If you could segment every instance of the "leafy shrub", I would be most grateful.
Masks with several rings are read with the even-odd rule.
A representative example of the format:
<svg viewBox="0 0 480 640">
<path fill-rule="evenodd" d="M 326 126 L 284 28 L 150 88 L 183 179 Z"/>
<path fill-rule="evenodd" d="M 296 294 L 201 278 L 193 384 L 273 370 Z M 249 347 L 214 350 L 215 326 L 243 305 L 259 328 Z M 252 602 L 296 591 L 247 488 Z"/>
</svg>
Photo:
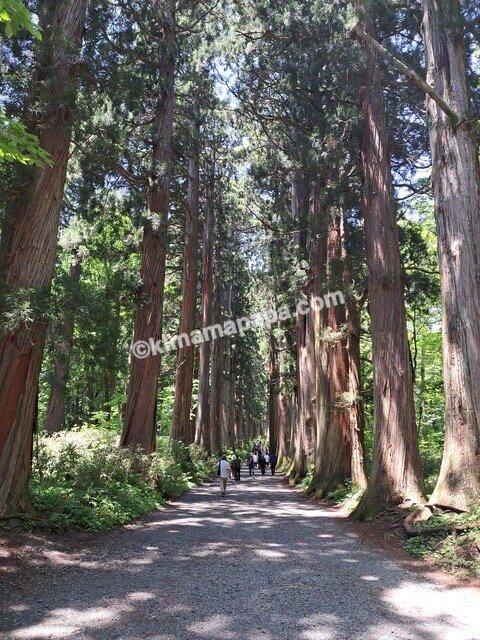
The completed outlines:
<svg viewBox="0 0 480 640">
<path fill-rule="evenodd" d="M 480 528 L 460 534 L 435 534 L 414 536 L 403 542 L 403 547 L 413 555 L 424 558 L 428 558 L 445 570 L 463 577 L 470 576 L 480 576 Z"/>
<path fill-rule="evenodd" d="M 79 526 L 94 530 L 105 530 L 119 524 L 123 524 L 156 508 L 162 504 L 161 498 L 153 488 L 146 485 L 138 486 L 127 483 L 110 482 L 101 487 L 79 488 L 72 486 L 53 486 L 36 478 L 31 483 L 30 491 L 32 506 L 43 515 L 33 523 L 42 524 L 49 529 L 63 529 L 74 526 Z"/>
<path fill-rule="evenodd" d="M 429 538 L 423 536 L 417 535 L 419 536 L 414 536 L 404 541 L 402 544 L 405 550 L 406 550 L 413 555 L 421 558 L 428 557 L 431 553 L 438 539 L 433 537 Z"/>
<path fill-rule="evenodd" d="M 184 472 L 180 464 L 176 462 L 167 461 L 160 459 L 157 465 L 156 484 L 156 488 L 159 493 L 167 499 L 172 499 L 178 497 L 194 485 L 190 476 Z"/>
<path fill-rule="evenodd" d="M 344 484 L 340 486 L 336 490 L 329 492 L 326 496 L 326 500 L 333 504 L 347 504 L 353 509 L 353 504 L 359 500 L 362 494 L 362 489 L 353 484 L 350 480 L 346 480 Z"/>
<path fill-rule="evenodd" d="M 309 487 L 310 486 L 313 479 L 314 470 L 314 466 L 312 463 L 308 468 L 306 476 L 301 481 L 298 486 L 302 488 L 302 489 L 306 491 Z"/>
<path fill-rule="evenodd" d="M 473 575 L 480 576 L 480 528 L 472 531 L 463 533 L 460 535 L 449 535 L 436 546 L 433 554 L 435 561 L 443 567 L 453 573 L 458 573 L 464 575 Z"/>
<path fill-rule="evenodd" d="M 215 462 L 213 458 L 209 456 L 204 448 L 200 446 L 192 444 L 189 447 L 190 458 L 193 465 L 193 478 L 195 482 L 204 482 L 215 476 Z"/>
<path fill-rule="evenodd" d="M 40 436 L 36 448 L 30 485 L 30 501 L 33 513 L 27 523 L 40 524 L 50 529 L 62 529 L 74 526 L 79 526 L 94 530 L 104 530 L 129 521 L 147 513 L 165 503 L 165 499 L 178 497 L 194 484 L 209 479 L 213 474 L 213 462 L 200 447 L 187 448 L 179 442 L 170 447 L 167 439 L 159 438 L 159 449 L 156 454 L 146 455 L 139 450 L 118 448 L 118 434 L 104 429 L 85 426 L 51 436 Z"/>
</svg>

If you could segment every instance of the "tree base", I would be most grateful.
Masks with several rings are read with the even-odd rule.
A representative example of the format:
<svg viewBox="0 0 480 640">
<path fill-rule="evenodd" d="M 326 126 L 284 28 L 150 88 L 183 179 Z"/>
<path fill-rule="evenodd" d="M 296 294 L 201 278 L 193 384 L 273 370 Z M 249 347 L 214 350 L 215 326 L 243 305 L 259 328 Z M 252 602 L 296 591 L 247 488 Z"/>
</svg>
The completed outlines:
<svg viewBox="0 0 480 640">
<path fill-rule="evenodd" d="M 425 501 L 423 496 L 419 494 L 405 495 L 393 495 L 370 488 L 367 488 L 355 510 L 353 512 L 351 517 L 355 520 L 362 521 L 370 521 L 393 509 L 401 509 L 406 510 L 416 506 L 424 507 Z"/>
</svg>

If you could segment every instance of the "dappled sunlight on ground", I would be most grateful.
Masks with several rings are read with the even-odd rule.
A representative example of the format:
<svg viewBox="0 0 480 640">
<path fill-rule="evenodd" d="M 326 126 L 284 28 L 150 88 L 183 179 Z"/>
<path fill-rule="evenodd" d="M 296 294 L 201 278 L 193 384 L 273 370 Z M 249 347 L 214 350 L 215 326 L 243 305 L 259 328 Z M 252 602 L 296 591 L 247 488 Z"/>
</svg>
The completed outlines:
<svg viewBox="0 0 480 640">
<path fill-rule="evenodd" d="M 264 640 L 480 640 L 480 596 L 473 589 L 450 589 L 411 572 L 365 544 L 342 520 L 344 516 L 307 500 L 301 492 L 288 488 L 279 477 L 264 476 L 229 485 L 226 498 L 221 499 L 217 486 L 200 486 L 168 508 L 108 534 L 73 534 L 61 536 L 24 537 L 29 545 L 28 553 L 16 559 L 10 554 L 9 538 L 5 538 L 0 559 L 7 566 L 2 593 L 4 608 L 0 620 L 2 639 L 75 638 L 85 640 L 122 640 L 242 639 L 255 636 Z"/>
</svg>

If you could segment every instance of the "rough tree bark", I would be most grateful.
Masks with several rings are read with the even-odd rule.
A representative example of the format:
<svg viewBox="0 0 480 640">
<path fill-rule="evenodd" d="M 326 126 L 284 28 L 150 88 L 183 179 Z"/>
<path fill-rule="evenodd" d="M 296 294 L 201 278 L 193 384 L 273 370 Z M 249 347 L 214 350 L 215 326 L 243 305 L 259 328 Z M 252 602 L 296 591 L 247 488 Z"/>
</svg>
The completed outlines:
<svg viewBox="0 0 480 640">
<path fill-rule="evenodd" d="M 175 59 L 175 0 L 167 0 L 164 15 L 158 17 L 162 24 L 162 33 L 158 35 L 158 52 L 157 68 L 161 84 L 156 104 L 152 136 L 152 163 L 148 189 L 142 247 L 141 282 L 136 309 L 133 336 L 133 343 L 161 339 L 165 273 L 172 145 Z M 121 446 L 138 446 L 148 453 L 156 449 L 156 419 L 158 378 L 160 363 L 160 354 L 155 354 L 141 359 L 132 353 Z"/>
<path fill-rule="evenodd" d="M 361 313 L 367 298 L 367 292 L 366 287 L 358 299 L 352 289 L 352 283 L 354 279 L 351 272 L 351 268 L 356 257 L 350 253 L 353 239 L 351 235 L 352 229 L 344 218 L 345 236 L 344 240 L 345 256 L 345 267 L 344 274 L 346 301 L 346 321 L 348 369 L 348 399 L 350 427 L 351 457 L 351 480 L 355 486 L 365 490 L 367 486 L 365 459 L 365 417 L 362 393 L 360 340 L 362 328 L 361 323 Z"/>
<path fill-rule="evenodd" d="M 348 353 L 346 347 L 347 337 L 345 333 L 346 313 L 344 305 L 330 307 L 326 312 L 328 333 L 320 339 L 320 357 L 323 361 L 323 374 L 327 380 L 327 389 L 322 389 L 324 404 L 327 397 L 327 409 L 322 411 L 322 418 L 325 422 L 322 429 L 322 448 L 317 451 L 316 469 L 310 490 L 315 492 L 316 497 L 320 498 L 344 483 L 351 476 L 351 449 L 350 416 L 345 401 L 345 395 L 348 391 Z M 329 291 L 344 290 L 344 266 L 345 260 L 342 212 L 336 207 L 332 209 L 328 225 L 326 246 L 327 262 L 326 266 L 328 286 Z"/>
<path fill-rule="evenodd" d="M 427 110 L 428 116 L 441 284 L 443 327 L 443 362 L 445 397 L 445 441 L 443 458 L 438 482 L 430 499 L 430 503 L 465 510 L 480 499 L 480 214 L 480 179 L 478 163 L 478 145 L 475 122 L 454 123 L 434 99 L 427 94 Z M 459 0 L 423 0 L 423 27 L 427 66 L 427 81 L 456 114 L 465 115 L 470 109 L 466 72 L 466 57 L 463 25 Z"/>
<path fill-rule="evenodd" d="M 286 394 L 287 414 L 287 443 L 288 445 L 287 454 L 290 464 L 294 457 L 295 445 L 295 432 L 297 421 L 297 407 L 296 392 L 292 390 Z"/>
<path fill-rule="evenodd" d="M 272 331 L 270 348 L 274 347 L 274 354 L 270 350 L 271 365 L 273 369 L 270 376 L 269 399 L 271 410 L 269 414 L 269 420 L 270 438 L 270 451 L 273 446 L 278 458 L 278 465 L 286 465 L 291 462 L 290 457 L 291 416 L 289 403 L 293 394 L 291 387 L 289 373 L 289 353 L 295 349 L 289 349 L 287 337 L 291 334 L 289 327 L 282 326 L 277 336 Z M 271 251 L 271 259 L 275 269 L 275 290 L 279 292 L 279 298 L 275 300 L 276 306 L 280 306 L 280 301 L 287 295 L 286 284 L 282 267 L 284 251 L 283 242 L 283 236 L 277 235 L 272 238 Z M 276 423 L 271 424 L 275 415 Z"/>
<path fill-rule="evenodd" d="M 230 417 L 231 423 L 231 430 L 233 434 L 233 444 L 241 447 L 243 443 L 242 420 L 240 399 L 238 385 L 239 387 L 238 374 L 238 356 L 237 345 L 233 344 L 232 347 L 232 376 L 231 395 L 230 399 L 231 405 L 231 413 Z"/>
<path fill-rule="evenodd" d="M 368 288 L 371 314 L 374 385 L 374 439 L 372 469 L 368 487 L 356 512 L 357 518 L 364 518 L 384 510 L 388 506 L 408 502 L 415 503 L 424 501 L 424 495 L 414 411 L 412 372 L 409 355 L 404 298 L 404 287 L 396 217 L 393 201 L 391 172 L 388 145 L 388 133 L 378 55 L 371 45 L 362 40 L 365 57 L 365 67 L 360 98 L 363 120 L 361 156 L 363 177 L 363 210 L 367 267 L 369 272 Z M 365 32 L 375 37 L 373 23 L 365 18 L 362 27 Z"/>
<path fill-rule="evenodd" d="M 18 183 L 9 196 L 0 247 L 0 276 L 4 305 L 9 297 L 14 302 L 23 291 L 33 295 L 34 306 L 46 295 L 50 287 L 53 274 L 59 219 L 65 183 L 76 93 L 75 89 L 86 11 L 86 0 L 67 0 L 61 3 L 42 2 L 39 9 L 40 26 L 43 30 L 43 41 L 39 46 L 39 59 L 31 90 L 26 103 L 28 129 L 38 136 L 41 147 L 51 155 L 52 165 L 20 171 Z M 33 321 L 19 323 L 14 328 L 10 328 L 0 337 L 0 514 L 8 508 L 20 508 L 24 506 L 30 467 L 33 435 L 36 424 L 38 381 L 48 323 L 36 308 Z M 35 114 L 28 114 L 29 104 L 35 105 Z"/>
<path fill-rule="evenodd" d="M 242 390 L 242 386 L 241 382 L 236 389 L 236 395 L 235 400 L 237 407 L 235 425 L 236 441 L 244 443 L 248 437 L 245 420 L 244 419 L 244 406 Z"/>
<path fill-rule="evenodd" d="M 205 216 L 203 230 L 202 263 L 202 279 L 201 302 L 202 328 L 212 325 L 213 275 L 213 224 L 214 220 L 213 205 L 213 176 L 207 180 L 205 207 Z M 202 446 L 211 452 L 210 429 L 210 359 L 211 347 L 210 342 L 206 341 L 200 344 L 199 381 L 199 387 L 196 420 L 195 443 Z"/>
<path fill-rule="evenodd" d="M 311 314 L 305 315 L 298 314 L 296 320 L 297 352 L 297 407 L 295 435 L 294 466 L 292 472 L 291 479 L 296 482 L 302 479 L 307 474 L 309 462 L 313 460 L 315 446 L 314 441 L 316 434 L 316 409 L 315 364 L 314 337 Z"/>
<path fill-rule="evenodd" d="M 287 424 L 288 418 L 287 397 L 280 380 L 280 389 L 277 396 L 278 400 L 277 419 L 278 419 L 277 436 L 277 443 L 278 441 L 277 450 L 278 464 L 280 465 L 284 463 L 287 456 L 289 444 L 287 438 L 287 434 L 290 432 Z"/>
<path fill-rule="evenodd" d="M 247 389 L 242 398 L 243 417 L 244 425 L 244 432 L 248 440 L 252 440 L 255 436 L 254 429 L 254 425 L 251 419 L 250 410 L 250 396 Z"/>
<path fill-rule="evenodd" d="M 45 420 L 44 428 L 47 433 L 55 433 L 61 431 L 63 423 L 65 404 L 66 389 L 70 363 L 70 358 L 73 342 L 75 319 L 79 304 L 78 289 L 82 266 L 82 257 L 74 252 L 70 269 L 70 276 L 68 286 L 70 295 L 65 301 L 64 315 L 58 326 L 54 336 L 55 342 L 55 352 L 53 378 Z"/>
<path fill-rule="evenodd" d="M 276 413 L 278 422 L 277 429 L 277 447 L 278 465 L 285 464 L 287 458 L 291 458 L 292 416 L 296 415 L 294 407 L 295 405 L 294 393 L 291 389 L 291 379 L 289 373 L 289 356 L 290 350 L 287 343 L 285 331 L 282 331 L 281 338 L 277 347 L 278 369 L 277 394 L 277 406 Z"/>
<path fill-rule="evenodd" d="M 348 392 L 351 452 L 351 479 L 353 484 L 362 489 L 367 488 L 367 480 L 365 468 L 365 446 L 364 441 L 365 421 L 360 374 L 360 350 L 361 316 L 362 303 L 350 296 L 347 299 L 347 311 L 346 316 L 347 334 L 348 378 Z"/>
<path fill-rule="evenodd" d="M 196 327 L 197 272 L 198 266 L 198 234 L 199 224 L 198 220 L 199 202 L 199 144 L 200 126 L 198 108 L 194 102 L 191 129 L 191 155 L 189 160 L 188 177 L 188 190 L 185 220 L 185 229 L 183 257 L 182 294 L 181 320 L 178 334 L 190 334 Z M 172 419 L 171 436 L 172 440 L 180 440 L 186 444 L 190 444 L 194 439 L 191 416 L 195 349 L 195 345 L 183 346 L 178 349 L 174 405 Z"/>
</svg>

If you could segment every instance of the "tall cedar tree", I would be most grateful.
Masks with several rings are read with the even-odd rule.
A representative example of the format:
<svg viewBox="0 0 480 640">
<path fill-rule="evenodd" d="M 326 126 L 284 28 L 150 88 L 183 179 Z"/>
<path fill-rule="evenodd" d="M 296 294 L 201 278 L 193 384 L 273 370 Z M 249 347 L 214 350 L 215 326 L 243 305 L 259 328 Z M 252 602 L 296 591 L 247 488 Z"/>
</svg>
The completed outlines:
<svg viewBox="0 0 480 640">
<path fill-rule="evenodd" d="M 311 315 L 297 314 L 295 319 L 296 339 L 296 370 L 297 376 L 296 399 L 297 408 L 293 457 L 293 467 L 289 475 L 292 482 L 296 482 L 306 475 L 309 463 L 313 460 L 314 438 L 316 434 L 315 417 L 315 358 Z M 301 267 L 307 256 L 309 208 L 309 181 L 308 176 L 304 171 L 297 169 L 293 171 L 292 186 L 292 218 L 297 228 L 295 235 L 295 243 L 298 263 Z M 302 287 L 307 291 L 298 290 L 299 297 L 305 297 L 308 301 L 310 283 L 302 283 Z"/>
<path fill-rule="evenodd" d="M 27 292 L 33 298 L 34 316 L 32 321 L 20 321 L 14 329 L 4 333 L 0 340 L 0 514 L 8 507 L 24 505 L 30 467 L 33 433 L 36 427 L 38 383 L 47 327 L 47 322 L 41 310 L 52 281 L 60 213 L 63 197 L 74 115 L 76 80 L 79 68 L 79 58 L 86 17 L 87 0 L 66 0 L 61 2 L 42 2 L 39 8 L 39 20 L 43 33 L 43 40 L 35 50 L 37 57 L 35 72 L 25 104 L 26 124 L 30 132 L 38 135 L 40 146 L 51 155 L 51 166 L 19 170 L 18 180 L 9 195 L 0 247 L 0 276 L 3 290 L 14 303 Z"/>
<path fill-rule="evenodd" d="M 157 69 L 160 85 L 156 104 L 152 134 L 152 152 L 151 173 L 147 192 L 145 222 L 143 232 L 141 272 L 141 282 L 136 309 L 132 342 L 161 340 L 167 242 L 167 229 L 170 193 L 170 181 L 172 150 L 175 62 L 175 0 L 166 0 L 163 15 L 156 16 L 158 24 L 154 33 L 153 26 L 149 31 L 156 36 Z M 156 447 L 156 423 L 158 379 L 160 363 L 160 354 L 154 354 L 144 358 L 139 358 L 132 354 L 123 429 L 121 440 L 122 446 L 138 446 L 147 452 L 153 452 Z"/>
<path fill-rule="evenodd" d="M 224 353 L 224 337 L 217 336 L 213 343 L 211 355 L 210 412 L 210 447 L 213 454 L 221 454 L 223 441 L 222 435 L 222 414 L 224 395 L 223 391 L 224 383 L 224 366 L 225 362 Z M 216 272 L 214 276 L 215 288 L 214 292 L 213 315 L 213 325 L 222 324 L 223 318 L 222 306 L 223 282 L 221 271 L 222 265 L 221 260 L 220 245 L 217 243 L 215 254 L 215 264 Z"/>
<path fill-rule="evenodd" d="M 192 104 L 191 141 L 191 152 L 188 168 L 188 190 L 185 217 L 184 246 L 183 251 L 182 298 L 181 319 L 179 329 L 179 335 L 189 335 L 196 327 L 197 278 L 198 262 L 199 200 L 199 165 L 200 123 L 197 103 Z M 193 384 L 195 348 L 192 344 L 179 347 L 177 358 L 177 362 L 174 405 L 172 419 L 171 438 L 189 444 L 194 441 L 195 434 L 191 417 L 191 408 Z"/>
<path fill-rule="evenodd" d="M 441 283 L 443 330 L 443 362 L 445 397 L 445 443 L 440 475 L 430 503 L 466 510 L 480 495 L 480 349 L 480 182 L 476 123 L 467 119 L 460 124 L 448 116 L 433 98 L 427 95 L 427 106 L 432 162 L 432 171 Z M 458 0 L 423 0 L 423 27 L 427 67 L 427 81 L 451 108 L 462 118 L 468 117 L 470 105 L 467 82 L 464 28 Z"/>
<path fill-rule="evenodd" d="M 209 327 L 212 323 L 213 283 L 213 249 L 214 243 L 213 239 L 214 221 L 213 201 L 214 187 L 214 172 L 212 166 L 207 177 L 203 228 L 202 265 L 201 310 L 202 327 Z M 203 341 L 200 345 L 200 355 L 198 379 L 199 385 L 195 429 L 195 443 L 203 446 L 211 452 L 210 425 L 210 366 L 211 346 L 210 341 Z"/>
<path fill-rule="evenodd" d="M 387 125 L 379 57 L 369 43 L 362 41 L 365 67 L 362 80 L 361 103 L 363 125 L 361 155 L 363 178 L 363 207 L 366 257 L 369 274 L 368 287 L 372 332 L 372 349 L 374 385 L 374 437 L 371 473 L 367 490 L 363 496 L 356 513 L 361 518 L 383 511 L 386 507 L 404 502 L 418 503 L 424 501 L 424 494 L 414 410 L 413 383 L 406 324 L 403 277 L 396 217 L 393 199 Z M 375 30 L 371 19 L 365 18 L 362 26 L 364 31 L 375 36 Z"/>
</svg>

